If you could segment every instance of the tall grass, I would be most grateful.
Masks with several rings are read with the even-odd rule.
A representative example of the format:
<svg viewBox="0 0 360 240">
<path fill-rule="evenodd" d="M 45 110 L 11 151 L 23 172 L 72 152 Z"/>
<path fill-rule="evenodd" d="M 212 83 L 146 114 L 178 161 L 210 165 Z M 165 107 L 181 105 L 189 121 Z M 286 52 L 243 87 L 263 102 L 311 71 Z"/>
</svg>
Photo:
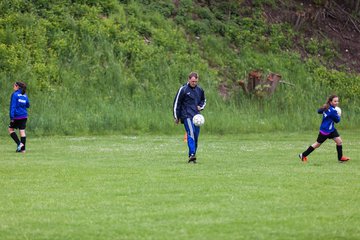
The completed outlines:
<svg viewBox="0 0 360 240">
<path fill-rule="evenodd" d="M 30 117 L 28 124 L 28 130 L 34 134 L 44 135 L 63 134 L 69 135 L 118 132 L 129 133 L 142 133 L 146 132 L 169 133 L 173 132 L 172 109 L 173 98 L 178 88 L 181 84 L 180 78 L 186 83 L 185 72 L 176 73 L 175 67 L 169 68 L 167 72 L 160 74 L 165 78 L 153 79 L 158 83 L 154 85 L 145 79 L 141 82 L 126 77 L 124 68 L 119 65 L 110 66 L 105 73 L 93 76 L 85 71 L 78 71 L 85 75 L 78 74 L 74 71 L 75 66 L 61 74 L 62 82 L 68 87 L 60 87 L 52 91 L 44 91 L 33 95 L 29 83 L 29 95 L 31 100 Z M 254 132 L 285 130 L 289 131 L 306 130 L 317 128 L 321 120 L 315 110 L 323 104 L 330 91 L 311 84 L 312 78 L 306 71 L 305 67 L 299 63 L 292 66 L 284 66 L 284 55 L 271 55 L 270 57 L 273 61 L 268 67 L 272 69 L 279 69 L 284 79 L 295 86 L 281 84 L 272 97 L 261 99 L 247 96 L 236 86 L 229 89 L 232 98 L 224 100 L 218 93 L 217 82 L 212 72 L 200 71 L 200 85 L 205 89 L 207 98 L 207 106 L 203 113 L 205 117 L 208 130 L 213 133 Z M 355 113 L 351 113 L 351 106 L 345 105 L 343 109 L 343 119 L 340 124 L 344 128 L 355 128 L 359 123 Z M 266 63 L 256 62 L 265 55 L 259 54 L 258 59 L 247 56 L 245 51 L 243 58 L 238 60 L 244 65 L 239 71 L 245 72 L 248 68 L 255 69 L 259 66 L 266 66 Z M 8 123 L 7 109 L 11 86 L 9 80 L 2 90 L 2 123 Z M 286 60 L 296 62 L 296 59 Z M 256 52 L 251 54 L 256 57 Z M 5 130 L 1 131 L 5 135 Z M 175 74 L 171 75 L 174 70 Z"/>
<path fill-rule="evenodd" d="M 33 134 L 44 135 L 64 134 L 71 135 L 120 132 L 125 133 L 174 133 L 172 117 L 173 98 L 178 88 L 185 83 L 189 72 L 196 71 L 200 74 L 200 84 L 206 92 L 207 106 L 204 113 L 208 130 L 214 133 L 253 132 L 282 130 L 297 131 L 317 128 L 319 119 L 315 112 L 330 93 L 337 92 L 344 102 L 342 127 L 355 129 L 359 124 L 358 76 L 327 71 L 314 61 L 303 62 L 297 54 L 279 50 L 279 42 L 275 41 L 266 48 L 256 46 L 257 33 L 265 33 L 267 26 L 258 18 L 252 22 L 251 18 L 240 19 L 238 15 L 234 15 L 234 22 L 227 18 L 221 23 L 208 11 L 200 11 L 199 16 L 206 17 L 208 23 L 201 22 L 202 30 L 194 34 L 186 25 L 190 12 L 180 8 L 175 20 L 171 18 L 172 4 L 163 2 L 159 11 L 155 7 L 148 8 L 146 3 L 132 1 L 123 5 L 114 1 L 104 1 L 100 3 L 76 4 L 67 8 L 67 3 L 59 4 L 52 3 L 52 8 L 35 5 L 4 5 L 1 24 L 6 31 L 0 31 L 0 119 L 4 124 L 0 135 L 6 134 L 6 125 L 8 121 L 8 104 L 14 81 L 22 80 L 28 84 L 28 92 L 31 102 L 28 130 Z M 281 74 L 283 79 L 289 83 L 280 85 L 273 96 L 262 99 L 244 95 L 236 81 L 246 79 L 248 72 L 254 69 L 261 69 L 264 73 L 275 72 Z M 223 99 L 218 90 L 219 83 L 228 85 L 228 98 Z M 287 49 L 290 45 L 286 37 L 275 32 L 271 34 L 280 36 Z M 336 82 L 338 76 L 347 88 Z M 221 5 L 217 14 L 228 7 Z M 192 21 L 191 26 L 197 28 L 197 21 Z M 241 26 L 240 31 L 236 29 L 238 19 Z M 242 46 L 244 38 L 250 42 Z M 280 26 L 271 31 L 282 31 Z M 256 26 L 256 32 L 247 31 Z"/>
</svg>

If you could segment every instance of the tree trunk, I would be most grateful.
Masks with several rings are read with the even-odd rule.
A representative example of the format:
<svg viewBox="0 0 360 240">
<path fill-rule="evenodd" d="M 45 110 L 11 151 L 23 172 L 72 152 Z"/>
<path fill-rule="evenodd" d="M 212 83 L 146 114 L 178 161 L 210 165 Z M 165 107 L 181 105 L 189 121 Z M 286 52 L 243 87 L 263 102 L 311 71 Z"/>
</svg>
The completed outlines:
<svg viewBox="0 0 360 240">
<path fill-rule="evenodd" d="M 267 78 L 267 79 L 266 83 L 270 85 L 270 88 L 268 90 L 268 94 L 271 95 L 273 94 L 277 86 L 281 79 L 281 75 L 274 73 L 270 73 Z"/>
</svg>

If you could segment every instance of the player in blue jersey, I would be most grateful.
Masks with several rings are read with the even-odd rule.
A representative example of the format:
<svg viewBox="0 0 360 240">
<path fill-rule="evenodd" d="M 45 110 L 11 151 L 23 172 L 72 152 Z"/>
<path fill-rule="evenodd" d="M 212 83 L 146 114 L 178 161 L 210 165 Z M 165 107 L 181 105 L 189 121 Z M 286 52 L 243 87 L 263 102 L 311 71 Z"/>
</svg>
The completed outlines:
<svg viewBox="0 0 360 240">
<path fill-rule="evenodd" d="M 187 134 L 187 142 L 189 150 L 188 154 L 189 158 L 188 163 L 196 163 L 196 154 L 198 143 L 198 139 L 200 132 L 200 127 L 194 125 L 192 120 L 195 115 L 200 113 L 205 107 L 206 103 L 205 95 L 203 89 L 198 86 L 198 73 L 193 72 L 188 75 L 188 82 L 184 85 L 180 87 L 175 97 L 173 105 L 173 116 L 176 124 L 183 123 Z"/>
<path fill-rule="evenodd" d="M 15 142 L 17 144 L 17 148 L 16 152 L 25 152 L 26 139 L 26 135 L 25 131 L 28 114 L 27 109 L 31 106 L 27 95 L 26 94 L 26 84 L 22 82 L 16 82 L 13 86 L 14 91 L 11 96 L 9 113 L 10 119 L 10 123 L 8 129 L 8 131 L 11 137 Z M 19 129 L 20 137 L 20 141 L 19 139 L 14 129 Z"/>
<path fill-rule="evenodd" d="M 328 139 L 332 139 L 335 140 L 337 153 L 338 161 L 342 163 L 351 159 L 349 157 L 343 156 L 342 145 L 342 140 L 338 132 L 335 127 L 335 123 L 339 123 L 341 118 L 341 113 L 338 113 L 336 109 L 339 103 L 339 97 L 335 95 L 331 95 L 327 100 L 327 101 L 319 110 L 318 108 L 318 113 L 323 115 L 322 121 L 319 132 L 318 137 L 315 143 L 308 147 L 309 148 L 298 156 L 303 162 L 307 162 L 307 156 L 317 148 L 324 142 Z"/>
</svg>

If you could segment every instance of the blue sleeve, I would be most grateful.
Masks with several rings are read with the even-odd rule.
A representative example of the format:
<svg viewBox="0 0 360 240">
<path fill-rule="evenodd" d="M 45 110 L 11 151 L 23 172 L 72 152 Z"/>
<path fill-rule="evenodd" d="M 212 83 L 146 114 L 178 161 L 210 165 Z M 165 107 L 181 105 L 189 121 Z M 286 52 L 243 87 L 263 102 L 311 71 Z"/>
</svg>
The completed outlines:
<svg viewBox="0 0 360 240">
<path fill-rule="evenodd" d="M 17 98 L 16 94 L 13 93 L 11 96 L 10 107 L 9 113 L 11 121 L 14 117 L 16 106 Z"/>
<path fill-rule="evenodd" d="M 336 110 L 335 110 L 331 112 L 331 116 L 330 116 L 332 120 L 336 123 L 339 123 L 341 118 L 340 117 L 337 112 Z"/>
<path fill-rule="evenodd" d="M 318 114 L 322 114 L 324 111 L 324 109 L 322 108 L 320 108 L 317 110 Z"/>
</svg>

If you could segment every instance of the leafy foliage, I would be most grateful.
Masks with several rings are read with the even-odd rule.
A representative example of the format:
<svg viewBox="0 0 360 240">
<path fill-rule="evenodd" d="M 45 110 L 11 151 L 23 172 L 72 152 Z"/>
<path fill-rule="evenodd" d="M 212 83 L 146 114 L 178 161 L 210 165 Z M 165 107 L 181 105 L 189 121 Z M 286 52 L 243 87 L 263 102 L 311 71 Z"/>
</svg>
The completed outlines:
<svg viewBox="0 0 360 240">
<path fill-rule="evenodd" d="M 321 86 L 328 88 L 334 93 L 341 93 L 343 104 L 349 104 L 360 96 L 360 86 L 354 83 L 360 83 L 360 76 L 352 76 L 347 74 L 343 72 L 340 72 L 336 70 L 329 70 L 324 67 L 319 67 L 314 70 L 314 80 L 320 83 Z M 360 110 L 360 106 L 355 105 L 351 107 L 355 110 Z"/>
<path fill-rule="evenodd" d="M 275 106 L 277 113 L 298 118 L 291 110 L 299 104 L 299 99 L 305 88 L 315 104 L 319 101 L 317 91 L 329 92 L 333 88 L 346 98 L 352 98 L 354 103 L 358 103 L 359 76 L 326 69 L 317 58 L 319 53 L 329 61 L 335 53 L 329 42 L 312 41 L 303 43 L 310 56 L 308 63 L 301 62 L 298 54 L 291 52 L 294 38 L 301 36 L 287 23 L 268 24 L 263 14 L 263 6 L 276 6 L 275 1 L 254 1 L 251 8 L 242 1 L 198 1 L 186 0 L 175 3 L 171 0 L 149 1 L 84 0 L 80 1 L 11 1 L 5 0 L 0 2 L 0 60 L 1 102 L 8 102 L 12 81 L 23 80 L 28 84 L 28 91 L 32 103 L 30 129 L 39 134 L 45 134 L 49 131 L 61 134 L 113 131 L 139 132 L 156 131 L 168 132 L 171 127 L 171 108 L 173 97 L 178 87 L 186 81 L 188 72 L 197 71 L 200 75 L 200 83 L 205 89 L 210 102 L 208 113 L 212 121 L 207 121 L 209 130 L 222 133 L 230 131 L 235 127 L 245 132 L 247 127 L 239 126 L 237 122 L 224 124 L 225 119 L 216 119 L 218 115 L 242 117 L 245 112 L 248 116 L 244 121 L 256 123 L 260 111 L 267 119 L 265 129 L 271 129 L 279 119 L 273 115 Z M 297 89 L 282 86 L 269 102 L 258 103 L 243 96 L 236 85 L 237 81 L 246 77 L 247 72 L 253 69 L 261 69 L 268 72 L 278 72 L 295 84 Z M 220 82 L 228 86 L 228 98 L 224 99 L 217 93 Z M 2 104 L 1 119 L 6 122 L 7 105 Z M 290 123 L 276 126 L 280 129 L 292 128 Z M 311 128 L 313 121 L 309 120 L 303 128 Z M 303 108 L 312 108 L 307 103 Z"/>
</svg>

